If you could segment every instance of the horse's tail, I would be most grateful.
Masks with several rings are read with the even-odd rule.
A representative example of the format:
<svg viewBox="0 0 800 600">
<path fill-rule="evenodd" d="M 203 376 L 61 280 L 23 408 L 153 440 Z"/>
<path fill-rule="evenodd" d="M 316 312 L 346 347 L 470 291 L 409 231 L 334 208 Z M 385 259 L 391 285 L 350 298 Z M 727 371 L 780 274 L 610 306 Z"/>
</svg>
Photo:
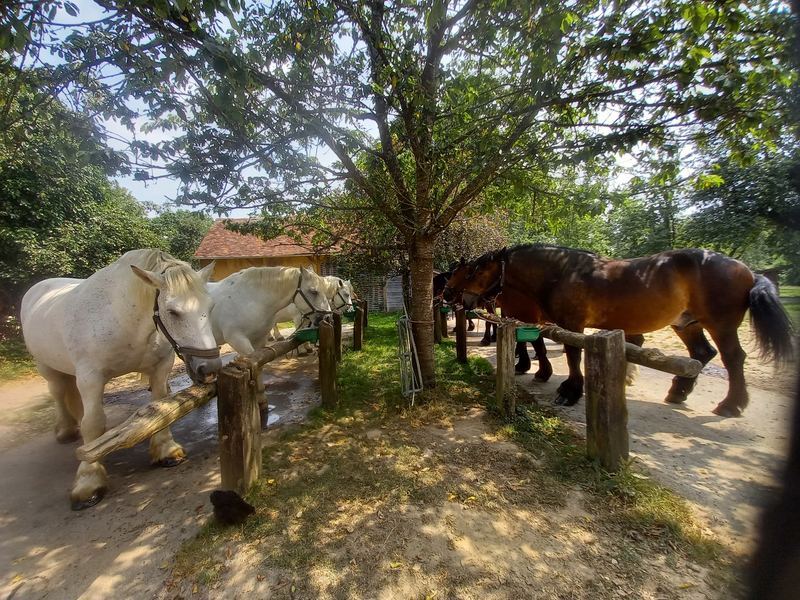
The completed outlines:
<svg viewBox="0 0 800 600">
<path fill-rule="evenodd" d="M 780 301 L 776 287 L 765 276 L 756 274 L 755 282 L 749 293 L 750 321 L 756 336 L 756 344 L 762 357 L 772 357 L 779 364 L 785 364 L 793 358 L 794 351 L 793 344 L 793 327 L 786 311 Z"/>
</svg>

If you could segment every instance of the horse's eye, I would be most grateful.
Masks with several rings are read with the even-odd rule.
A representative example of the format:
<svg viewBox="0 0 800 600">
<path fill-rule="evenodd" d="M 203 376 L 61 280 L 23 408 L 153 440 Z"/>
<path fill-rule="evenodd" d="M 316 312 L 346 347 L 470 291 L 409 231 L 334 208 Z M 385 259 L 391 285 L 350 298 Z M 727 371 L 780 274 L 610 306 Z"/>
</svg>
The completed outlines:
<svg viewBox="0 0 800 600">
<path fill-rule="evenodd" d="M 314 295 L 318 295 L 319 293 L 319 291 L 315 289 L 316 290 L 311 290 L 311 293 Z"/>
<path fill-rule="evenodd" d="M 171 317 L 176 318 L 180 317 L 180 313 L 177 310 L 173 309 L 168 309 L 167 312 Z"/>
</svg>

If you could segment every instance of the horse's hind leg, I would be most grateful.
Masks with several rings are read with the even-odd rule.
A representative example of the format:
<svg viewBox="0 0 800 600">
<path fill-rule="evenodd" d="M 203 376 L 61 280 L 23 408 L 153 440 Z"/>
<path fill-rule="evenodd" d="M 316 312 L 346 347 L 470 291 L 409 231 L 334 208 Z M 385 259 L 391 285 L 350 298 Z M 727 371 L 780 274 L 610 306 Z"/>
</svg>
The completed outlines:
<svg viewBox="0 0 800 600">
<path fill-rule="evenodd" d="M 633 385 L 639 373 L 639 367 L 636 363 L 628 362 L 626 372 L 626 385 L 628 386 Z M 640 334 L 634 335 L 626 335 L 625 338 L 627 343 L 631 343 L 642 348 L 644 341 L 644 336 Z"/>
<path fill-rule="evenodd" d="M 83 416 L 83 407 L 81 397 L 76 384 L 75 376 L 56 371 L 41 363 L 37 363 L 38 370 L 47 381 L 50 394 L 55 399 L 56 413 L 55 436 L 59 443 L 69 443 L 76 440 L 80 437 L 80 422 Z"/>
<path fill-rule="evenodd" d="M 151 461 L 165 467 L 173 467 L 185 461 L 186 457 L 183 447 L 174 440 L 169 425 L 150 437 L 149 452 Z M 168 377 L 174 362 L 170 359 L 159 364 L 151 376 L 151 401 L 163 398 L 170 394 Z"/>
<path fill-rule="evenodd" d="M 746 355 L 740 344 L 736 328 L 723 331 L 709 331 L 720 352 L 722 361 L 728 372 L 729 388 L 727 396 L 712 412 L 718 415 L 726 417 L 738 417 L 749 402 L 749 398 L 746 387 L 743 368 Z"/>
<path fill-rule="evenodd" d="M 684 343 L 689 351 L 690 357 L 699 361 L 705 366 L 718 353 L 705 337 L 702 326 L 695 322 L 685 327 L 680 328 L 673 326 L 673 330 Z M 696 384 L 696 377 L 691 378 L 675 376 L 671 387 L 664 402 L 678 404 L 684 402 Z"/>
</svg>

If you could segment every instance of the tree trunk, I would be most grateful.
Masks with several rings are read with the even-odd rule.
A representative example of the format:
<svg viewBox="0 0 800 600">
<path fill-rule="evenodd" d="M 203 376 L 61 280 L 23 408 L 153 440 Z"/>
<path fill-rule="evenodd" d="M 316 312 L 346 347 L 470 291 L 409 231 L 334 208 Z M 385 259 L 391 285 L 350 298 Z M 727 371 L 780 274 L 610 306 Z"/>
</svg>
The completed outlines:
<svg viewBox="0 0 800 600">
<path fill-rule="evenodd" d="M 423 387 L 427 389 L 435 387 L 434 354 L 433 289 L 433 269 L 435 236 L 417 236 L 411 241 L 409 249 L 411 289 L 412 290 L 411 309 L 412 328 L 421 370 Z"/>
</svg>

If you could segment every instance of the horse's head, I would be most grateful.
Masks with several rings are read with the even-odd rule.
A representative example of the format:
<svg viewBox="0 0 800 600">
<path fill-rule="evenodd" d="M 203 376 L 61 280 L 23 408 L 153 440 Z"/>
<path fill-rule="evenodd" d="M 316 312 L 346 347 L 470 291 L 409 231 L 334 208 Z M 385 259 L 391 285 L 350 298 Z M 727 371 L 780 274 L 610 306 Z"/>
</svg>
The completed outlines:
<svg viewBox="0 0 800 600">
<path fill-rule="evenodd" d="M 347 311 L 352 310 L 353 299 L 350 291 L 343 280 L 337 277 L 330 276 L 325 278 L 330 280 L 331 284 L 327 295 L 331 305 L 331 309 L 336 312 Z"/>
<path fill-rule="evenodd" d="M 195 383 L 209 381 L 221 367 L 220 354 L 211 327 L 209 317 L 214 304 L 207 291 L 206 285 L 213 271 L 214 262 L 197 273 L 182 261 L 176 261 L 161 273 L 145 270 L 131 265 L 133 272 L 143 281 L 156 290 L 153 318 L 157 328 L 167 339 L 185 363 L 188 374 Z"/>
<path fill-rule="evenodd" d="M 469 263 L 462 257 L 458 263 L 452 268 L 450 276 L 445 285 L 442 291 L 442 296 L 446 303 L 457 303 L 461 301 L 461 295 L 469 275 Z"/>
<path fill-rule="evenodd" d="M 489 252 L 468 263 L 465 269 L 466 273 L 461 287 L 463 305 L 468 311 L 477 308 L 480 303 L 488 301 L 498 295 L 502 290 L 505 267 L 507 260 L 507 249 L 503 249 Z"/>
<path fill-rule="evenodd" d="M 312 270 L 300 266 L 298 284 L 292 301 L 303 314 L 303 318 L 310 318 L 314 326 L 317 326 L 321 320 L 326 314 L 331 312 L 331 307 L 328 298 L 324 292 L 326 288 L 325 281 Z"/>
</svg>

